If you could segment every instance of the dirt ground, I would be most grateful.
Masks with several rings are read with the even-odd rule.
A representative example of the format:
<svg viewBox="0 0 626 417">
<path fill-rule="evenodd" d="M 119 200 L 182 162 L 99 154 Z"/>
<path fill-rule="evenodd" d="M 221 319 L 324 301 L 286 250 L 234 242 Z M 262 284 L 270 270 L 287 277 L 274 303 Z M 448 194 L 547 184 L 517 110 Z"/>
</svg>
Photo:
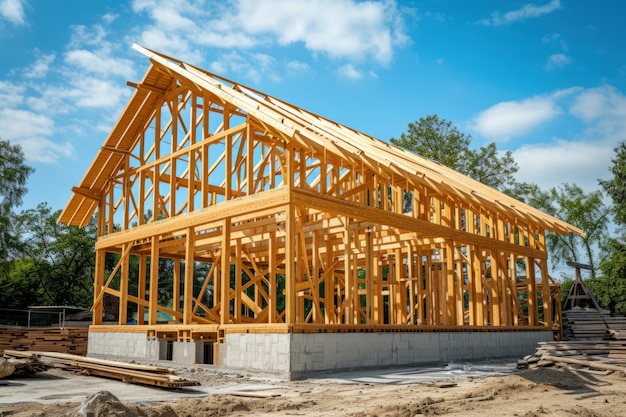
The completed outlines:
<svg viewBox="0 0 626 417">
<path fill-rule="evenodd" d="M 47 416 L 79 416 L 83 417 L 122 416 L 182 417 L 187 416 L 319 416 L 389 417 L 412 416 L 462 416 L 467 417 L 508 416 L 532 417 L 557 416 L 604 417 L 626 415 L 626 377 L 620 372 L 602 372 L 566 367 L 551 367 L 524 370 L 506 375 L 485 377 L 464 377 L 419 383 L 398 381 L 384 383 L 343 380 L 339 382 L 331 378 L 317 378 L 300 381 L 272 381 L 271 388 L 258 391 L 218 393 L 196 398 L 135 403 L 118 401 L 116 397 L 105 391 L 93 395 L 82 403 L 57 402 L 48 404 L 24 403 L 0 406 L 0 417 Z M 194 369 L 181 369 L 178 374 L 201 382 L 201 387 L 221 388 L 234 384 L 267 383 L 249 376 L 227 374 Z M 53 369 L 47 372 L 65 373 L 62 378 L 73 378 L 65 371 Z"/>
</svg>

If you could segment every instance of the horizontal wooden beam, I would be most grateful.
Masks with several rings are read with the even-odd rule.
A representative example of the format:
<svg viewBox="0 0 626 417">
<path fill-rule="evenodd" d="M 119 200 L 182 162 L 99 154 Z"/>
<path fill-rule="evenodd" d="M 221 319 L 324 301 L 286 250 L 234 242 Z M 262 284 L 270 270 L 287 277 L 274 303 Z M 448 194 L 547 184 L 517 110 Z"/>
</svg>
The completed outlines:
<svg viewBox="0 0 626 417">
<path fill-rule="evenodd" d="M 413 232 L 420 237 L 439 237 L 448 238 L 463 245 L 475 245 L 493 250 L 498 250 L 541 259 L 547 259 L 547 253 L 541 250 L 525 246 L 518 245 L 451 228 L 401 214 L 391 212 L 326 195 L 303 189 L 293 189 L 291 202 L 299 205 L 316 208 L 336 214 L 346 215 L 359 220 L 382 224 L 397 228 L 403 231 Z"/>
<path fill-rule="evenodd" d="M 97 239 L 96 250 L 117 246 L 130 241 L 136 241 L 158 235 L 167 235 L 187 228 L 191 226 L 201 226 L 207 223 L 215 222 L 225 218 L 249 214 L 262 210 L 287 204 L 289 200 L 289 189 L 285 187 L 270 190 L 251 195 L 222 202 L 210 207 L 143 225 L 129 230 L 117 232 Z"/>
</svg>

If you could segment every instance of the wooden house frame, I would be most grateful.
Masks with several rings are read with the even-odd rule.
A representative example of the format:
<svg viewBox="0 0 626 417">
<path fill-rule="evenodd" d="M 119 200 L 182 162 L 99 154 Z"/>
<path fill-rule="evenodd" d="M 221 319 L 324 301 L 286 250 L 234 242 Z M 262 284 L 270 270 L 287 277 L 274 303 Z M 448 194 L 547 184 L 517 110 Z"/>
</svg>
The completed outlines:
<svg viewBox="0 0 626 417">
<path fill-rule="evenodd" d="M 135 45 L 135 49 L 148 57 L 151 64 L 140 83 L 127 83 L 136 90 L 59 218 L 59 222 L 83 227 L 98 213 L 92 332 L 136 331 L 157 339 L 222 342 L 231 334 L 263 332 L 294 333 L 302 332 L 443 331 L 551 330 L 560 324 L 558 292 L 551 290 L 544 232 L 584 234 L 581 230 L 434 162 L 278 99 L 176 59 Z M 114 323 L 104 321 L 105 299 L 117 306 Z M 159 268 L 161 259 L 171 263 L 169 277 Z"/>
</svg>

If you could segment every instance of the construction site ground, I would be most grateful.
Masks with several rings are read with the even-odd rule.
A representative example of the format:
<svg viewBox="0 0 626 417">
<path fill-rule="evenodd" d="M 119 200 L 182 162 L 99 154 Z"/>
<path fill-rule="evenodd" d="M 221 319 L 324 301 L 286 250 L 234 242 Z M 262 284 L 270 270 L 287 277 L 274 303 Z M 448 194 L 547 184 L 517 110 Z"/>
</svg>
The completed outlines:
<svg viewBox="0 0 626 417">
<path fill-rule="evenodd" d="M 537 367 L 525 370 L 517 370 L 515 360 L 504 363 L 451 363 L 444 367 L 389 369 L 319 375 L 300 381 L 290 381 L 226 372 L 210 367 L 184 367 L 177 369 L 177 374 L 201 382 L 200 386 L 177 389 L 165 389 L 125 383 L 117 380 L 78 374 L 55 368 L 31 376 L 0 381 L 0 416 L 99 416 L 112 415 L 169 417 L 184 416 L 403 416 L 427 415 L 479 417 L 492 416 L 607 416 L 626 415 L 626 378 L 622 372 L 598 371 L 568 366 Z"/>
</svg>

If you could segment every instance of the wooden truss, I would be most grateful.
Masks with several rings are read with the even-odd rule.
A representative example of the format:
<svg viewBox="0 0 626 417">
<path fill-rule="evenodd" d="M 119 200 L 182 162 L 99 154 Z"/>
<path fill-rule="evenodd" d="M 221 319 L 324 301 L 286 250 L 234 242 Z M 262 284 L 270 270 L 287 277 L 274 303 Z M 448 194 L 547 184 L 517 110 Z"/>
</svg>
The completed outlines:
<svg viewBox="0 0 626 417">
<path fill-rule="evenodd" d="M 64 223 L 83 227 L 98 210 L 97 259 L 95 277 L 94 325 L 102 325 L 109 304 L 114 305 L 116 329 L 136 316 L 137 329 L 153 335 L 190 339 L 223 337 L 225 331 L 288 331 L 486 329 L 550 327 L 559 322 L 560 303 L 552 301 L 544 232 L 584 234 L 580 230 L 438 164 L 280 100 L 169 57 L 135 46 L 152 61 L 141 83 L 133 84 L 135 93 L 58 220 Z"/>
</svg>

